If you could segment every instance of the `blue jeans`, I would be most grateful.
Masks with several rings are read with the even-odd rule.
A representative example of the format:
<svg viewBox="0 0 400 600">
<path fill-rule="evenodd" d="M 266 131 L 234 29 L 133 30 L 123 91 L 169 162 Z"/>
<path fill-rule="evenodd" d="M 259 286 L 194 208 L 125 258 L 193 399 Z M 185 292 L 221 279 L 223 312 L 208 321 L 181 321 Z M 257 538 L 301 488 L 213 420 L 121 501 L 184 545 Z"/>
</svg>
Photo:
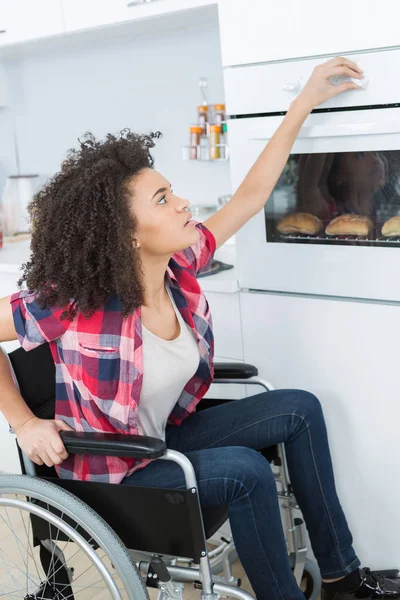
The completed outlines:
<svg viewBox="0 0 400 600">
<path fill-rule="evenodd" d="M 194 413 L 180 426 L 167 426 L 167 447 L 183 453 L 190 459 L 197 475 L 200 501 L 203 507 L 227 505 L 234 540 L 238 553 L 258 600 L 305 600 L 290 569 L 280 515 L 275 480 L 268 461 L 257 451 L 281 442 L 285 443 L 289 472 L 295 495 L 304 517 L 322 577 L 328 579 L 338 578 L 355 570 L 360 563 L 352 547 L 352 537 L 336 493 L 325 422 L 320 404 L 316 397 L 307 392 L 294 390 L 278 390 L 227 403 Z M 185 488 L 182 472 L 178 465 L 169 461 L 154 461 L 143 469 L 126 478 L 122 484 L 154 487 Z"/>
</svg>

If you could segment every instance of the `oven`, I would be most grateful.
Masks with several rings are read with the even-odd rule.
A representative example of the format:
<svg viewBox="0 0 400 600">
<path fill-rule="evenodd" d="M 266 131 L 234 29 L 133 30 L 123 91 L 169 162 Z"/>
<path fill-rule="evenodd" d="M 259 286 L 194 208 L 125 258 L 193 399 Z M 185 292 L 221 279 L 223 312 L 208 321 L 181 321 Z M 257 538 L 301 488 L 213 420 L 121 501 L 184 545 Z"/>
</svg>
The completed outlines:
<svg viewBox="0 0 400 600">
<path fill-rule="evenodd" d="M 392 301 L 400 301 L 400 87 L 396 75 L 396 65 L 400 64 L 400 48 L 348 56 L 364 69 L 363 89 L 344 93 L 317 108 L 306 120 L 293 147 L 292 152 L 264 210 L 254 217 L 237 235 L 237 260 L 240 286 L 244 289 Z M 226 95 L 229 115 L 229 138 L 233 189 L 237 188 L 281 122 L 285 112 L 316 64 L 323 62 L 324 58 L 232 68 L 225 71 Z"/>
</svg>

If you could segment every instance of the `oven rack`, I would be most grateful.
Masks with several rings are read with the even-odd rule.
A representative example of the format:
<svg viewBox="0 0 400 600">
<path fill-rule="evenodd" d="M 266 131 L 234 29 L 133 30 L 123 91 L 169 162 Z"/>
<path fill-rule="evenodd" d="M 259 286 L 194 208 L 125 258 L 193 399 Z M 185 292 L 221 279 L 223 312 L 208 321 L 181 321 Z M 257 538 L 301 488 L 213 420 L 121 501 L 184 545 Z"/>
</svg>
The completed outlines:
<svg viewBox="0 0 400 600">
<path fill-rule="evenodd" d="M 400 245 L 400 236 L 387 238 L 386 237 L 370 238 L 367 236 L 332 236 L 306 235 L 284 234 L 280 234 L 275 236 L 278 239 L 284 241 L 304 241 L 318 243 L 350 243 L 361 243 L 371 245 L 384 245 L 389 244 Z"/>
</svg>

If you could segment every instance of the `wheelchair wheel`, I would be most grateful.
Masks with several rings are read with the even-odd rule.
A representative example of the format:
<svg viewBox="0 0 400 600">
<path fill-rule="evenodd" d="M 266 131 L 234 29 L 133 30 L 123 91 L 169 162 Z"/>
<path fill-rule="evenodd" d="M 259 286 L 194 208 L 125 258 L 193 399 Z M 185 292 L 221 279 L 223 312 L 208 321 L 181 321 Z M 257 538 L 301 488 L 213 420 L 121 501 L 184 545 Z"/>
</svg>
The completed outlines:
<svg viewBox="0 0 400 600">
<path fill-rule="evenodd" d="M 320 574 L 319 569 L 316 563 L 311 560 L 307 558 L 304 569 L 302 581 L 300 587 L 304 595 L 307 600 L 318 600 L 320 596 L 321 588 L 321 578 Z M 294 569 L 295 563 L 295 555 L 291 554 L 289 557 L 292 569 Z"/>
<path fill-rule="evenodd" d="M 0 475 L 0 597 L 22 600 L 101 600 L 148 600 L 147 590 L 141 577 L 125 546 L 107 523 L 90 508 L 70 493 L 47 481 L 22 475 Z M 34 541 L 35 522 L 42 532 L 48 531 L 48 540 L 42 536 Z"/>
</svg>

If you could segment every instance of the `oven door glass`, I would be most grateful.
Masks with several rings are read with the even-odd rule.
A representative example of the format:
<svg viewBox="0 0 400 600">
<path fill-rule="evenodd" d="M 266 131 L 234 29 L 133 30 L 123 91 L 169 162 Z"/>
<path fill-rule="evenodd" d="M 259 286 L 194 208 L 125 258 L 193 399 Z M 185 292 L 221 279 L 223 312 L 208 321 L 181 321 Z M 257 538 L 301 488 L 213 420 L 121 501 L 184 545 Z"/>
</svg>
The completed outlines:
<svg viewBox="0 0 400 600">
<path fill-rule="evenodd" d="M 291 155 L 265 209 L 266 237 L 268 242 L 285 243 L 386 246 L 400 247 L 400 150 L 380 151 L 361 151 L 294 154 Z"/>
</svg>

